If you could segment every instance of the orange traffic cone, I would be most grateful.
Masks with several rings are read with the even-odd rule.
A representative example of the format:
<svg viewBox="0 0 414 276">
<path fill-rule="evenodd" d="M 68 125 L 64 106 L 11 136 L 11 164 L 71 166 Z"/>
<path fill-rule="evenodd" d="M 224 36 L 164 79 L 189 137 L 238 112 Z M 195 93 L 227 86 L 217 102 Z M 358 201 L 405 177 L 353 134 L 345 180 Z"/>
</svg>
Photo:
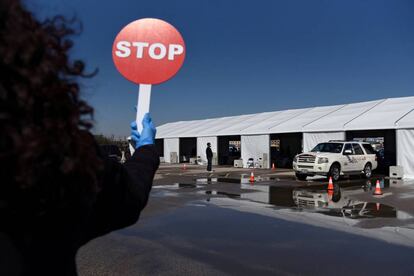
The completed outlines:
<svg viewBox="0 0 414 276">
<path fill-rule="evenodd" d="M 333 197 L 334 192 L 335 191 L 331 190 L 326 191 L 328 192 L 328 196 L 329 202 L 331 202 Z"/>
<path fill-rule="evenodd" d="M 254 174 L 252 171 L 250 177 L 250 181 L 251 183 L 255 182 L 255 179 Z"/>
<path fill-rule="evenodd" d="M 374 195 L 381 195 L 383 194 L 381 190 L 380 183 L 380 182 L 378 179 L 376 182 L 376 187 L 374 193 Z"/>
<path fill-rule="evenodd" d="M 332 182 L 332 177 L 329 177 L 328 190 L 334 190 L 333 181 Z"/>
<path fill-rule="evenodd" d="M 272 163 L 272 170 L 274 171 L 276 168 L 274 163 Z"/>
</svg>

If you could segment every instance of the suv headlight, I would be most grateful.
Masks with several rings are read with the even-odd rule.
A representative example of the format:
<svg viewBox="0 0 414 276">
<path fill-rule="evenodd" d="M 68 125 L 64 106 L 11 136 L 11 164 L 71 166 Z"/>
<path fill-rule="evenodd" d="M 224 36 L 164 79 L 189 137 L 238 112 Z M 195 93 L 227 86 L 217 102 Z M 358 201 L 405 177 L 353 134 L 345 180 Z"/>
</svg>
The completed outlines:
<svg viewBox="0 0 414 276">
<path fill-rule="evenodd" d="M 298 156 L 297 155 L 293 158 L 293 162 L 297 163 Z"/>
<path fill-rule="evenodd" d="M 329 162 L 328 158 L 324 157 L 320 157 L 319 159 L 318 157 L 318 164 L 328 163 Z"/>
</svg>

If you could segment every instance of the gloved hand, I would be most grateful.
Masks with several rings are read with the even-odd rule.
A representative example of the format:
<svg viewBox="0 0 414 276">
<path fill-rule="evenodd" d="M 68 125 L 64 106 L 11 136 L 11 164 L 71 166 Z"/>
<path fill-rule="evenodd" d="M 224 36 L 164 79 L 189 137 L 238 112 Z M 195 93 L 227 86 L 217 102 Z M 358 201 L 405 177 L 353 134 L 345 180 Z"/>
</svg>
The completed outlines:
<svg viewBox="0 0 414 276">
<path fill-rule="evenodd" d="M 141 134 L 139 133 L 137 129 L 137 125 L 135 121 L 130 124 L 131 128 L 131 138 L 134 142 L 135 146 L 135 150 L 142 146 L 154 144 L 155 141 L 156 129 L 149 114 L 150 113 L 146 113 L 142 121 L 143 129 Z"/>
</svg>

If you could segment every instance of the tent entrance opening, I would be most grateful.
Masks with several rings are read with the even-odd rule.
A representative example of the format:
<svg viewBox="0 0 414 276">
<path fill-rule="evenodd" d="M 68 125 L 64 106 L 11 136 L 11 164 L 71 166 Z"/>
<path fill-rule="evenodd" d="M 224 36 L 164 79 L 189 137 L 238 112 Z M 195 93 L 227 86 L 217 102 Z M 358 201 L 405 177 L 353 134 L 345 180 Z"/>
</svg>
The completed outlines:
<svg viewBox="0 0 414 276">
<path fill-rule="evenodd" d="M 195 138 L 180 138 L 179 142 L 179 146 L 180 156 L 179 154 L 180 159 L 180 163 L 188 163 L 190 162 L 190 158 L 196 158 L 197 154 L 197 139 Z"/>
<path fill-rule="evenodd" d="M 155 139 L 155 144 L 156 150 L 158 154 L 160 157 L 164 157 L 164 139 Z"/>
<path fill-rule="evenodd" d="M 237 135 L 235 136 L 224 136 L 218 137 L 218 164 L 221 165 L 233 165 L 234 161 L 234 160 L 242 158 L 241 157 L 241 136 Z"/>
<path fill-rule="evenodd" d="M 302 152 L 302 141 L 303 137 L 302 133 L 286 133 L 282 134 L 270 134 L 270 156 L 271 164 L 275 164 L 276 168 L 292 168 L 293 159 L 295 155 Z"/>
<path fill-rule="evenodd" d="M 350 131 L 346 132 L 346 139 L 351 140 L 365 142 L 369 142 L 377 153 L 378 167 L 376 171 L 382 173 L 388 174 L 389 166 L 393 166 L 396 165 L 396 141 L 395 130 L 367 130 L 365 131 Z"/>
</svg>

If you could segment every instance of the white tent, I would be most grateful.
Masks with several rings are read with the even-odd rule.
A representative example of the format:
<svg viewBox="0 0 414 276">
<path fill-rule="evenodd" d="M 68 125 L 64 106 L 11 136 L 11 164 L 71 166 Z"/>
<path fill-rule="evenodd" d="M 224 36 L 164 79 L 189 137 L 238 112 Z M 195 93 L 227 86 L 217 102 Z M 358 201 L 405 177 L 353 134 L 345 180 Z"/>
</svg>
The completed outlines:
<svg viewBox="0 0 414 276">
<path fill-rule="evenodd" d="M 166 139 L 185 137 L 210 137 L 217 141 L 217 136 L 242 135 L 242 157 L 262 155 L 269 144 L 268 140 L 269 134 L 294 133 L 303 133 L 303 150 L 310 150 L 316 143 L 328 140 L 345 140 L 347 131 L 384 130 L 389 129 L 396 130 L 397 156 L 397 164 L 404 166 L 406 176 L 414 176 L 414 167 L 411 162 L 414 158 L 414 144 L 413 140 L 414 122 L 414 97 L 404 97 L 400 98 L 393 98 L 357 103 L 309 108 L 287 110 L 227 117 L 169 123 L 158 127 L 157 138 L 164 138 L 164 153 L 166 162 L 170 159 L 169 152 L 178 152 L 178 139 L 172 140 Z M 250 140 L 257 139 L 257 143 L 264 143 L 254 149 Z M 198 152 L 202 155 L 201 146 Z M 258 136 L 253 138 L 245 136 Z"/>
<path fill-rule="evenodd" d="M 414 97 L 406 97 L 402 98 L 393 98 L 366 102 L 340 105 L 288 110 L 227 117 L 200 120 L 184 121 L 169 123 L 158 127 L 157 138 L 199 137 L 210 136 L 245 135 L 270 134 L 275 133 L 300 132 L 331 132 L 353 130 L 388 129 L 396 129 L 396 123 L 404 124 L 404 120 L 399 120 L 402 118 L 414 108 Z"/>
</svg>

